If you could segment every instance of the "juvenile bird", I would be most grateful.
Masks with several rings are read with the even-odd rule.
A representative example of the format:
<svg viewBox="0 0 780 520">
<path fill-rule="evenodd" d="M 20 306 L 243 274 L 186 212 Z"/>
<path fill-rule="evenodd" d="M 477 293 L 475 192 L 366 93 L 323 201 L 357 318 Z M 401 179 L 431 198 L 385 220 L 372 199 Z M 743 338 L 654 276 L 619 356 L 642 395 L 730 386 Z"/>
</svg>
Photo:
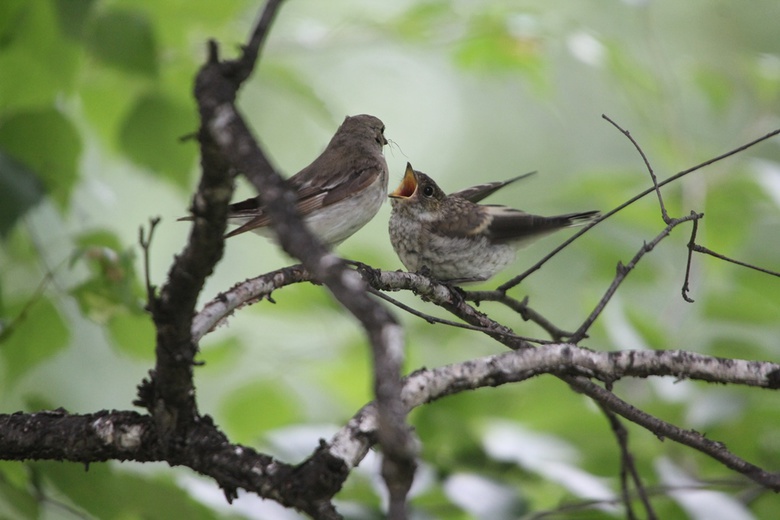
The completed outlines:
<svg viewBox="0 0 780 520">
<path fill-rule="evenodd" d="M 388 169 L 382 150 L 387 141 L 384 136 L 385 127 L 381 120 L 372 115 L 347 116 L 322 153 L 310 164 L 286 181 L 296 194 L 298 210 L 311 232 L 327 245 L 333 246 L 342 242 L 361 228 L 375 216 L 387 195 L 388 187 Z M 253 197 L 243 201 L 231 204 L 228 209 L 228 222 L 239 224 L 239 227 L 226 234 L 227 238 L 249 231 L 268 237 L 273 237 L 268 216 L 259 197 Z M 191 216 L 179 220 L 192 220 Z"/>
<path fill-rule="evenodd" d="M 476 186 L 447 196 L 430 177 L 407 164 L 404 178 L 396 190 L 390 194 L 392 210 L 389 226 L 390 240 L 404 267 L 413 272 L 424 270 L 437 280 L 457 283 L 485 281 L 513 262 L 518 249 L 541 237 L 563 228 L 586 224 L 600 217 L 598 210 L 547 217 L 534 215 L 504 206 L 476 204 L 481 200 L 507 184 L 530 174 L 503 182 Z"/>
</svg>

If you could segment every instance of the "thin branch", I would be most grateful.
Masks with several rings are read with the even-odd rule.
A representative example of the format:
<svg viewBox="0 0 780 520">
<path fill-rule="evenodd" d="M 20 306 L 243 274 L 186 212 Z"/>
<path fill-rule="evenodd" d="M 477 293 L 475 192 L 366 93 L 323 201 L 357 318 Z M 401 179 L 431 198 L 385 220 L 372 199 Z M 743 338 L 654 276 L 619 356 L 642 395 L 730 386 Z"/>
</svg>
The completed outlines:
<svg viewBox="0 0 780 520">
<path fill-rule="evenodd" d="M 599 316 L 630 271 L 634 269 L 643 256 L 654 249 L 654 247 L 670 234 L 673 228 L 685 222 L 701 218 L 703 214 L 692 213 L 690 215 L 670 220 L 670 223 L 651 241 L 644 244 L 626 266 L 620 262 L 618 263 L 616 275 L 606 292 L 599 301 L 594 309 L 573 335 L 571 336 L 570 341 L 576 343 L 582 340 L 591 326 Z"/>
<path fill-rule="evenodd" d="M 467 303 L 459 290 L 449 285 L 440 283 L 425 276 L 415 273 L 396 271 L 374 271 L 369 274 L 362 272 L 367 282 L 376 289 L 384 291 L 410 290 L 425 300 L 428 300 L 450 312 L 467 323 L 485 330 L 487 334 L 506 346 L 513 349 L 532 348 L 531 344 L 515 335 L 511 329 L 493 320 Z"/>
<path fill-rule="evenodd" d="M 668 438 L 701 452 L 720 462 L 727 467 L 744 475 L 758 483 L 776 491 L 780 491 L 780 473 L 772 473 L 746 461 L 730 452 L 723 443 L 708 439 L 702 434 L 693 430 L 685 430 L 655 417 L 641 410 L 622 400 L 612 393 L 584 378 L 568 378 L 563 379 L 578 390 L 592 398 L 605 407 L 652 432 L 661 439 Z"/>
<path fill-rule="evenodd" d="M 571 517 L 562 515 L 569 513 L 574 513 L 607 505 L 619 505 L 620 500 L 614 499 L 593 499 L 591 500 L 581 500 L 563 505 L 554 509 L 542 510 L 523 517 L 526 520 L 541 520 L 550 517 L 557 519 Z M 719 485 L 731 487 L 745 487 L 745 482 L 728 482 L 724 483 L 718 480 L 708 480 L 706 481 L 700 481 L 696 484 L 681 486 L 671 486 L 659 485 L 646 487 L 648 496 L 662 496 L 667 497 L 670 493 L 677 492 L 684 492 L 688 491 L 695 493 L 704 490 L 711 490 L 713 485 Z M 766 492 L 766 490 L 758 486 L 752 486 L 748 489 L 754 489 L 760 493 Z M 636 493 L 631 493 L 631 495 L 636 495 Z"/>
<path fill-rule="evenodd" d="M 521 301 L 514 298 L 500 291 L 495 290 L 493 291 L 467 291 L 464 296 L 467 301 L 474 301 L 478 306 L 481 301 L 494 301 L 503 304 L 518 313 L 524 321 L 530 321 L 538 325 L 549 334 L 553 342 L 558 342 L 570 337 L 574 334 L 561 329 L 528 305 L 528 298 L 527 296 Z M 537 341 L 537 343 L 547 343 L 547 341 Z"/>
<path fill-rule="evenodd" d="M 629 479 L 629 475 L 634 484 L 637 493 L 647 513 L 647 519 L 654 520 L 657 518 L 650 502 L 647 492 L 635 465 L 633 456 L 630 451 L 628 445 L 628 431 L 614 412 L 602 406 L 600 406 L 610 425 L 610 428 L 615 436 L 621 455 L 620 474 L 621 486 L 623 501 L 626 507 L 628 518 L 632 519 L 636 519 L 632 503 Z"/>
<path fill-rule="evenodd" d="M 268 0 L 260 18 L 255 27 L 248 44 L 243 49 L 242 57 L 236 62 L 237 68 L 236 80 L 239 84 L 246 80 L 250 76 L 259 57 L 260 52 L 283 0 Z"/>
<path fill-rule="evenodd" d="M 408 313 L 422 319 L 430 324 L 441 324 L 457 328 L 486 333 L 502 334 L 517 339 L 539 344 L 551 343 L 549 341 L 526 337 L 517 335 L 513 333 L 507 333 L 486 328 L 453 321 L 440 318 L 421 312 L 389 296 L 377 289 L 369 286 L 369 292 Z"/>
<path fill-rule="evenodd" d="M 709 255 L 719 259 L 766 274 L 776 277 L 780 277 L 780 272 L 774 271 L 737 260 L 715 252 L 703 246 L 696 244 L 691 244 L 691 249 L 696 252 Z"/>
<path fill-rule="evenodd" d="M 698 229 L 698 219 L 694 219 L 692 225 L 691 235 L 687 246 L 688 250 L 684 280 L 681 291 L 683 300 L 689 303 L 694 303 L 694 301 L 689 295 L 689 284 L 691 269 L 693 252 L 695 245 L 695 241 Z"/>
<path fill-rule="evenodd" d="M 498 287 L 497 290 L 504 292 L 518 285 L 531 274 L 538 270 L 552 258 L 569 245 L 599 223 L 605 220 L 656 190 L 681 178 L 693 172 L 737 154 L 749 148 L 780 134 L 779 128 L 743 145 L 680 172 L 662 181 L 655 186 L 649 188 L 638 194 L 627 201 L 606 213 L 600 218 L 583 227 L 577 232 L 546 255 L 527 270 Z"/>
<path fill-rule="evenodd" d="M 663 220 L 666 225 L 670 224 L 670 218 L 667 212 L 660 190 L 657 178 L 649 161 L 646 155 L 639 144 L 633 137 L 628 130 L 624 129 L 608 116 L 604 114 L 601 116 L 627 137 L 641 156 L 653 183 L 653 188 L 656 193 L 661 211 Z"/>
<path fill-rule="evenodd" d="M 144 231 L 143 226 L 139 227 L 139 244 L 143 251 L 144 265 L 145 286 L 147 295 L 147 305 L 150 310 L 155 300 L 155 292 L 156 288 L 152 285 L 150 275 L 150 252 L 151 244 L 155 230 L 160 221 L 160 217 L 150 218 L 148 236 Z"/>
</svg>

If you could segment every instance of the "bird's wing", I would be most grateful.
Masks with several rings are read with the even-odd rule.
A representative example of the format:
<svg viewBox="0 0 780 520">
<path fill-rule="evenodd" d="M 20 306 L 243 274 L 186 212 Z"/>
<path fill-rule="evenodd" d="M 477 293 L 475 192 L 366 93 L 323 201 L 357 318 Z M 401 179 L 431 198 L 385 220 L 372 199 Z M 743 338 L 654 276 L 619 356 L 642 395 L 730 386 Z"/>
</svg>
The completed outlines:
<svg viewBox="0 0 780 520">
<path fill-rule="evenodd" d="M 297 199 L 296 205 L 300 215 L 305 216 L 321 208 L 335 203 L 363 190 L 376 181 L 381 174 L 381 167 L 369 167 L 347 173 L 329 176 L 323 175 L 312 177 L 308 175 L 301 175 L 307 168 L 290 178 L 288 182 L 291 188 L 296 191 Z M 244 201 L 230 205 L 229 218 L 252 218 L 226 235 L 227 238 L 270 224 L 270 219 L 264 211 L 258 197 L 254 197 Z"/>
<path fill-rule="evenodd" d="M 545 235 L 563 228 L 585 224 L 598 217 L 599 212 L 595 211 L 567 214 L 549 217 L 535 215 L 502 206 L 481 206 L 492 216 L 486 230 L 491 239 L 497 242 L 511 242 Z"/>
<path fill-rule="evenodd" d="M 476 203 L 482 200 L 508 185 L 518 180 L 526 178 L 536 173 L 537 172 L 533 171 L 504 181 L 490 182 L 477 185 L 454 192 L 449 196 L 458 196 L 471 202 Z"/>
<path fill-rule="evenodd" d="M 322 176 L 323 182 L 318 183 L 316 178 L 303 186 L 297 187 L 298 199 L 298 208 L 301 214 L 305 215 L 315 210 L 338 202 L 362 191 L 378 180 L 382 173 L 382 169 L 380 165 L 366 162 L 366 164 L 331 176 Z"/>
<path fill-rule="evenodd" d="M 431 229 L 440 234 L 451 237 L 465 237 L 477 235 L 485 231 L 491 224 L 493 216 L 486 210 L 487 206 L 481 206 L 459 197 L 447 197 L 445 202 L 441 205 L 442 210 L 436 221 L 430 223 Z"/>
</svg>

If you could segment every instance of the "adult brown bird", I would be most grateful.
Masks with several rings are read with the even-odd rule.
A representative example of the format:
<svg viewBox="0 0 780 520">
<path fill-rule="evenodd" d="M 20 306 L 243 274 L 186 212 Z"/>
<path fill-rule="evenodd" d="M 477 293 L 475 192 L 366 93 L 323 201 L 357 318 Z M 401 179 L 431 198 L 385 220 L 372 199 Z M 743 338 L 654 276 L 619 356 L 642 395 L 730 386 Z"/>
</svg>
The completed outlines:
<svg viewBox="0 0 780 520">
<path fill-rule="evenodd" d="M 360 229 L 374 217 L 387 196 L 388 186 L 388 168 L 382 150 L 387 141 L 384 135 L 385 126 L 380 119 L 370 115 L 347 116 L 322 153 L 310 164 L 287 180 L 288 186 L 295 191 L 297 209 L 312 233 L 324 243 L 331 246 L 337 245 Z M 252 231 L 265 237 L 273 237 L 269 218 L 259 197 L 253 197 L 246 200 L 231 204 L 228 209 L 228 223 L 238 223 L 239 227 L 226 234 L 226 238 Z M 192 220 L 192 216 L 179 220 Z"/>
<path fill-rule="evenodd" d="M 405 267 L 412 272 L 423 271 L 438 280 L 453 283 L 485 281 L 513 262 L 518 249 L 543 236 L 567 227 L 587 224 L 600 216 L 598 210 L 547 217 L 537 216 L 501 205 L 483 205 L 475 203 L 504 186 L 529 174 L 502 182 L 475 186 L 447 196 L 430 177 L 407 164 L 404 177 L 398 188 L 390 194 L 392 210 L 389 226 L 390 239 L 395 250 Z"/>
</svg>

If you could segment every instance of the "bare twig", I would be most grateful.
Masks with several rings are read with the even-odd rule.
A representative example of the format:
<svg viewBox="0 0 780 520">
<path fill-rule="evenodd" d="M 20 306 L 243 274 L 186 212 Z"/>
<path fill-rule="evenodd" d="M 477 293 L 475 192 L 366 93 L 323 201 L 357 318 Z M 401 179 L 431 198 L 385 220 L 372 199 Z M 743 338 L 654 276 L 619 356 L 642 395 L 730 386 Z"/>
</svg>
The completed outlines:
<svg viewBox="0 0 780 520">
<path fill-rule="evenodd" d="M 647 189 L 606 213 L 599 219 L 583 227 L 577 232 L 546 255 L 527 270 L 498 287 L 497 290 L 504 292 L 518 285 L 531 274 L 538 270 L 558 253 L 599 223 L 607 219 L 649 194 L 654 192 L 658 189 L 677 180 L 693 172 L 737 154 L 749 148 L 780 134 L 779 128 L 743 145 L 680 172 L 660 182 L 655 186 Z"/>
<path fill-rule="evenodd" d="M 689 295 L 689 285 L 692 261 L 693 252 L 695 244 L 695 241 L 698 229 L 698 219 L 693 219 L 692 225 L 691 236 L 687 246 L 688 250 L 684 280 L 681 291 L 683 300 L 689 303 L 694 303 L 694 301 Z"/>
<path fill-rule="evenodd" d="M 283 0 L 268 0 L 250 38 L 249 43 L 243 48 L 243 52 L 237 63 L 238 69 L 236 80 L 239 84 L 246 80 L 254 69 L 258 57 L 264 43 L 270 31 L 270 27 L 274 20 Z"/>
<path fill-rule="evenodd" d="M 702 434 L 693 430 L 685 430 L 651 415 L 635 407 L 619 398 L 611 392 L 582 377 L 573 377 L 563 379 L 578 390 L 592 398 L 605 407 L 652 432 L 661 439 L 668 438 L 706 454 L 724 465 L 773 490 L 780 491 L 780 473 L 772 473 L 750 463 L 730 452 L 723 443 L 708 439 Z"/>
<path fill-rule="evenodd" d="M 502 304 L 517 312 L 524 321 L 530 321 L 538 325 L 549 334 L 553 342 L 558 342 L 570 337 L 573 333 L 561 329 L 528 305 L 528 298 L 527 296 L 521 301 L 511 297 L 505 293 L 497 291 L 467 291 L 464 296 L 467 301 L 474 301 L 478 306 L 481 301 L 494 301 Z M 538 341 L 538 343 L 546 343 L 546 341 Z"/>
<path fill-rule="evenodd" d="M 780 272 L 774 271 L 737 260 L 715 252 L 703 246 L 697 244 L 693 244 L 689 247 L 694 251 L 700 253 L 709 255 L 719 259 L 766 274 L 776 277 L 780 277 Z"/>
<path fill-rule="evenodd" d="M 608 116 L 603 114 L 602 117 L 611 124 L 629 139 L 642 158 L 653 183 L 653 188 L 656 193 L 661 211 L 663 220 L 666 225 L 670 224 L 670 218 L 667 212 L 660 190 L 657 178 L 647 157 L 639 144 L 632 136 L 629 131 L 624 129 Z"/>
<path fill-rule="evenodd" d="M 692 213 L 686 216 L 670 220 L 670 223 L 651 242 L 645 242 L 628 264 L 618 263 L 616 275 L 606 292 L 599 301 L 594 309 L 574 334 L 571 336 L 570 341 L 576 343 L 582 340 L 590 327 L 601 313 L 629 272 L 635 268 L 637 264 L 645 254 L 653 250 L 654 247 L 670 234 L 673 228 L 685 222 L 701 218 L 703 214 Z"/>
<path fill-rule="evenodd" d="M 766 489 L 753 485 L 746 486 L 746 481 L 723 482 L 722 480 L 708 480 L 706 481 L 700 481 L 696 484 L 684 486 L 671 486 L 659 485 L 646 487 L 648 496 L 662 496 L 667 497 L 670 493 L 677 492 L 695 492 L 703 490 L 709 490 L 716 485 L 727 488 L 737 488 L 749 490 L 753 490 L 758 493 L 765 493 Z M 568 513 L 574 513 L 591 509 L 601 506 L 612 505 L 617 505 L 621 502 L 616 499 L 611 500 L 605 499 L 593 499 L 591 500 L 582 500 L 565 504 L 553 509 L 542 510 L 523 517 L 526 520 L 542 520 L 549 517 L 557 519 L 569 517 Z M 630 493 L 631 497 L 637 493 Z"/>
<path fill-rule="evenodd" d="M 441 324 L 457 328 L 485 333 L 502 334 L 517 339 L 540 344 L 551 343 L 549 341 L 520 336 L 513 333 L 491 330 L 486 328 L 448 320 L 436 317 L 417 310 L 389 296 L 377 289 L 369 286 L 369 292 L 380 298 L 412 315 L 420 318 L 430 324 Z"/>
<path fill-rule="evenodd" d="M 143 226 L 139 227 L 139 244 L 143 251 L 144 263 L 145 286 L 147 295 L 147 304 L 150 310 L 155 300 L 155 292 L 156 288 L 152 285 L 150 275 L 150 252 L 151 244 L 155 230 L 160 221 L 160 217 L 150 218 L 148 236 L 144 231 Z"/>
<path fill-rule="evenodd" d="M 620 473 L 621 487 L 623 499 L 626 509 L 628 518 L 635 519 L 636 517 L 633 509 L 629 478 L 633 481 L 636 492 L 643 504 L 649 520 L 655 520 L 656 516 L 649 499 L 647 492 L 635 465 L 633 457 L 628 446 L 628 431 L 614 412 L 604 407 L 600 406 L 610 425 L 611 430 L 615 436 L 621 455 L 621 466 Z"/>
<path fill-rule="evenodd" d="M 512 349 L 519 349 L 532 347 L 528 342 L 515 335 L 511 329 L 492 320 L 483 313 L 468 305 L 459 290 L 449 285 L 440 283 L 425 276 L 415 273 L 402 272 L 372 271 L 370 275 L 363 274 L 374 288 L 385 291 L 410 290 L 422 298 L 430 301 L 452 313 L 467 323 L 489 331 L 485 333 Z"/>
</svg>

